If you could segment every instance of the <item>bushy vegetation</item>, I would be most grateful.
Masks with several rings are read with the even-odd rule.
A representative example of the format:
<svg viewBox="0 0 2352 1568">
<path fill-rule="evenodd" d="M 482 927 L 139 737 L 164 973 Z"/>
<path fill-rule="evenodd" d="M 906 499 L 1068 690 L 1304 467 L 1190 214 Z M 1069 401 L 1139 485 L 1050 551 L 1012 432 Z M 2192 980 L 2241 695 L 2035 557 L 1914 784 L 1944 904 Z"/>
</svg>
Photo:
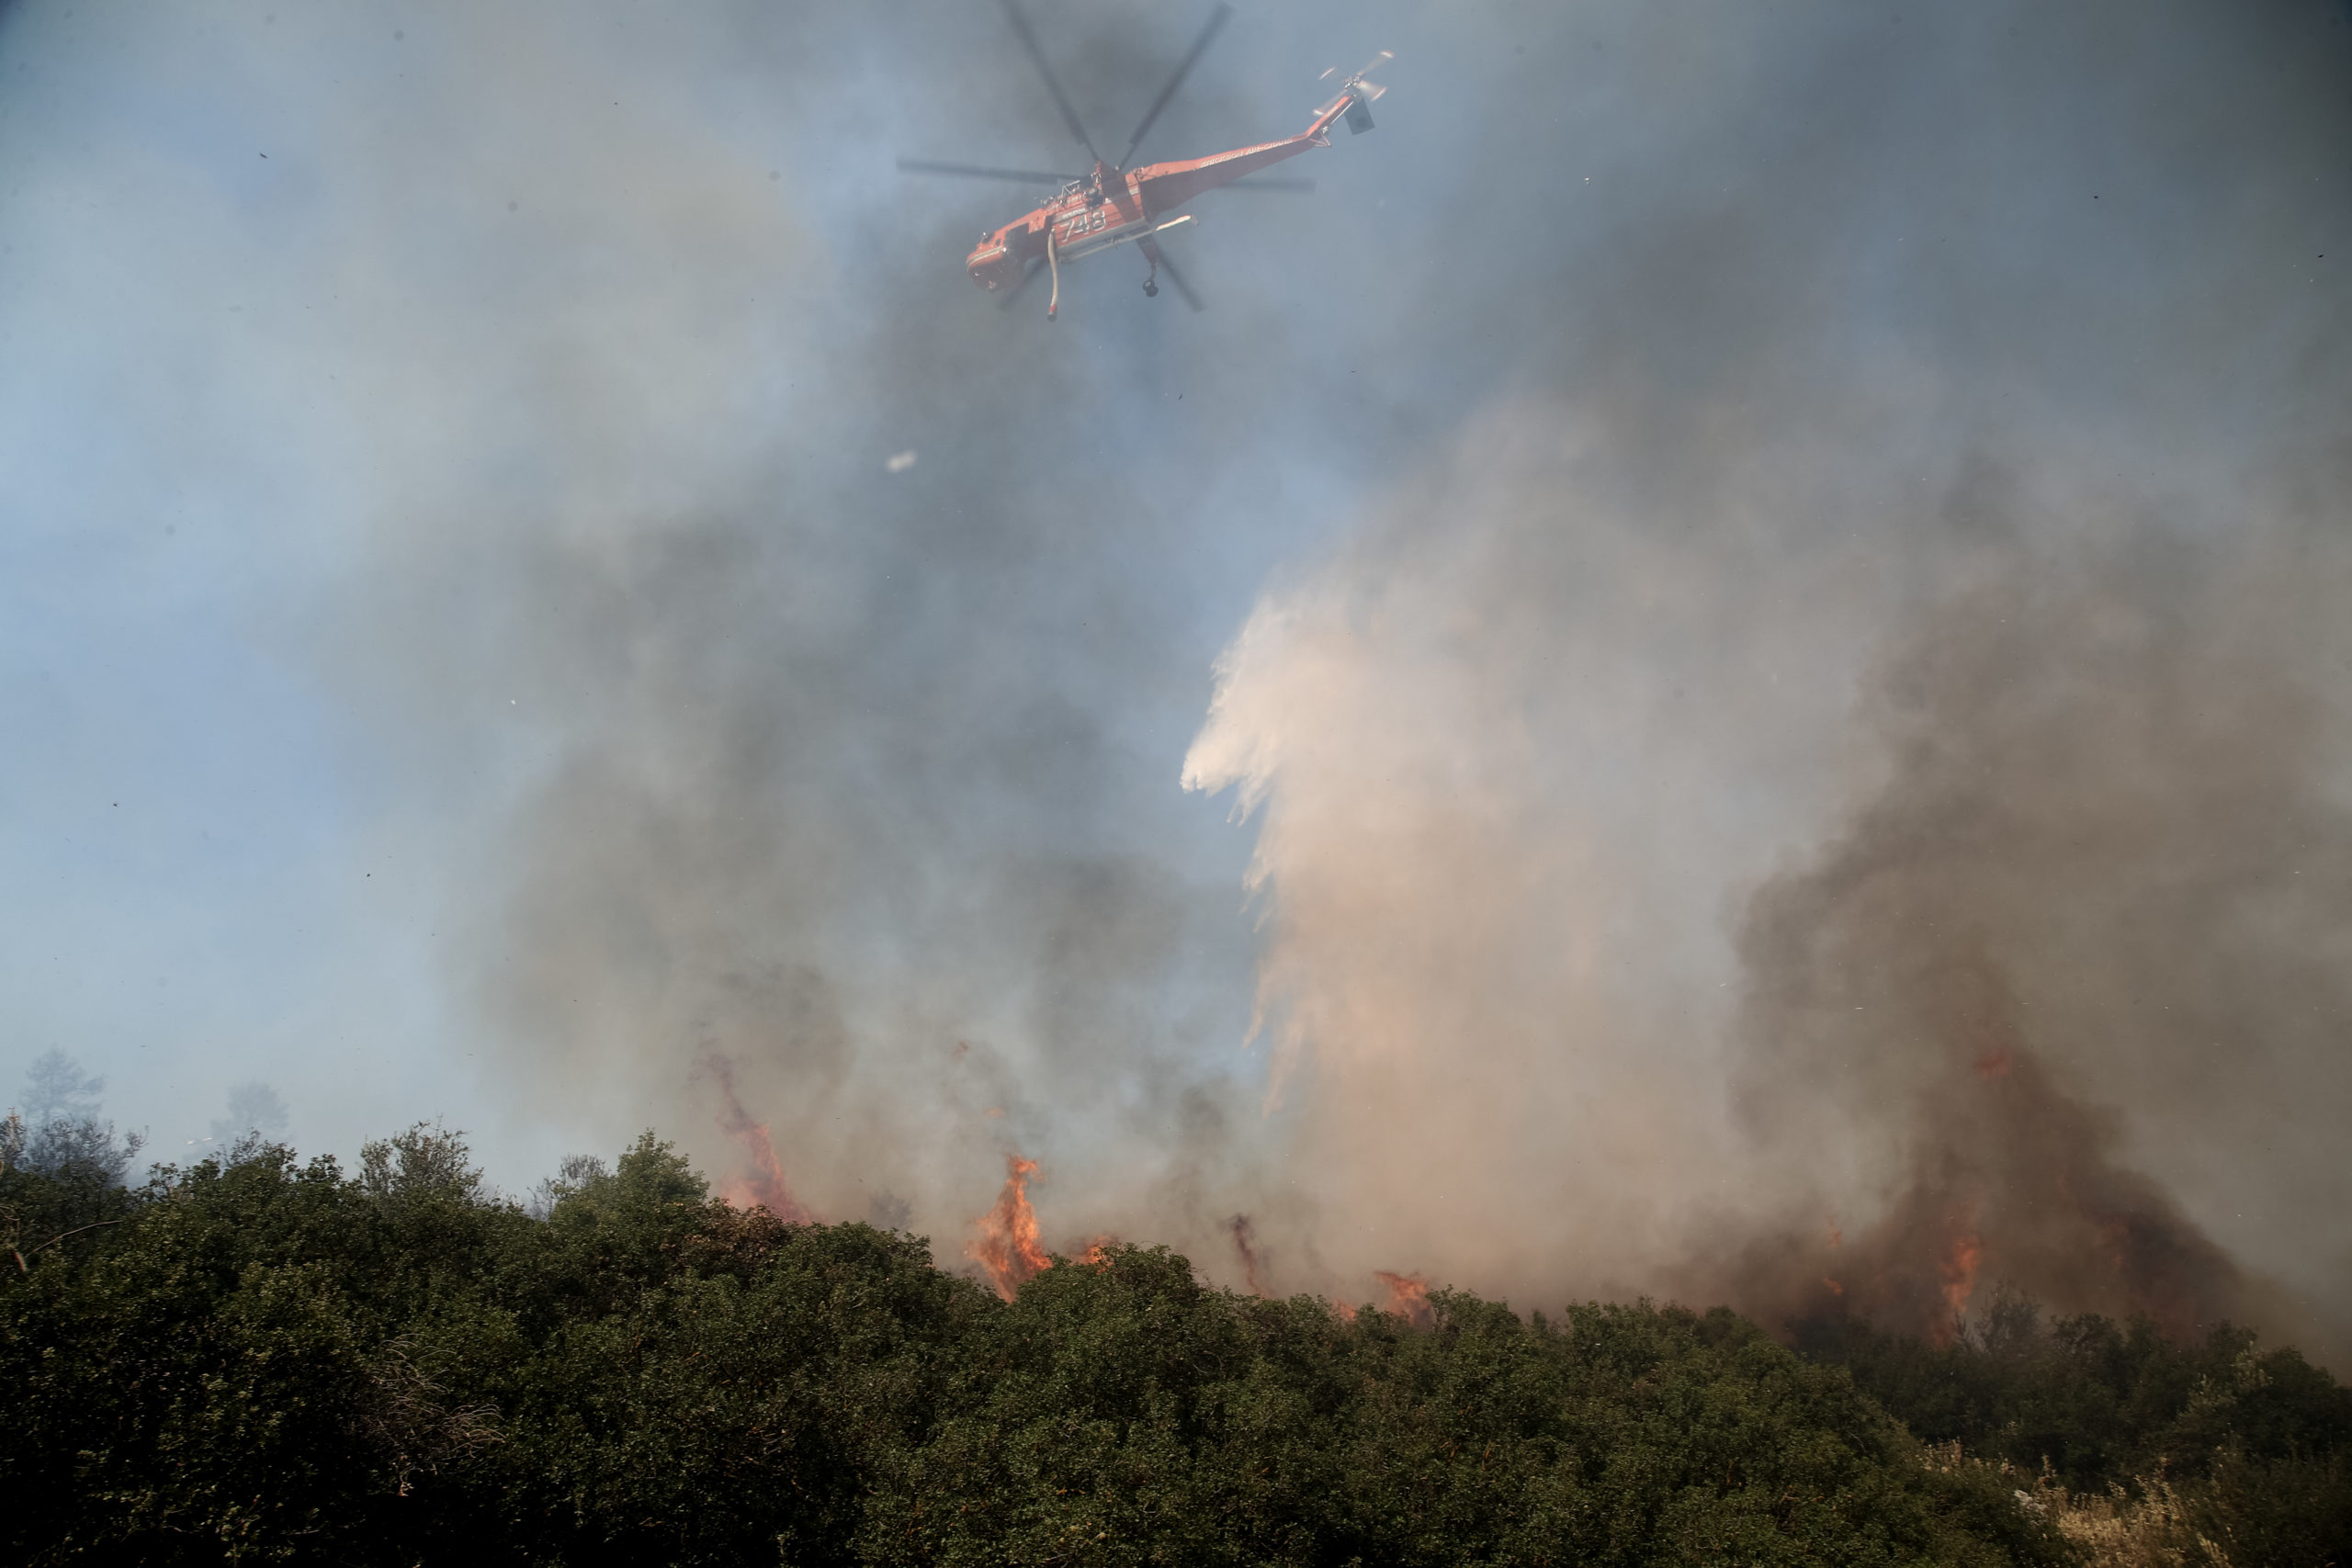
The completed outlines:
<svg viewBox="0 0 2352 1568">
<path fill-rule="evenodd" d="M 1436 1294 L 1433 1328 L 1371 1311 L 1350 1319 L 1313 1298 L 1265 1302 L 1201 1286 L 1181 1257 L 1131 1247 L 1037 1275 L 1012 1303 L 933 1265 L 922 1241 L 858 1225 L 788 1225 L 715 1201 L 685 1163 L 649 1136 L 612 1167 L 576 1161 L 526 1208 L 487 1194 L 455 1140 L 425 1128 L 368 1148 L 356 1177 L 258 1142 L 129 1192 L 89 1167 L 0 1172 L 0 1218 L 20 1259 L 0 1268 L 0 1370 L 12 1393 L 0 1453 L 0 1551 L 10 1560 L 842 1563 L 2057 1563 L 2084 1554 L 1996 1463 L 1940 1461 L 1839 1367 L 1804 1359 L 1729 1313 L 1590 1304 L 1532 1322 L 1468 1294 Z M 1917 1351 L 1855 1339 L 1840 1353 L 1872 1382 Z M 1970 1429 L 1988 1454 L 2005 1416 Z M 2250 1464 L 2272 1451 L 2232 1427 Z"/>
<path fill-rule="evenodd" d="M 2096 1314 L 2046 1321 L 2032 1302 L 2001 1293 L 1948 1346 L 1878 1334 L 1864 1323 L 1824 1322 L 1801 1325 L 1795 1341 L 1809 1359 L 1848 1368 L 1858 1384 L 1917 1436 L 2025 1476 L 2052 1506 L 2079 1515 L 2084 1539 L 2115 1543 L 2102 1562 L 2208 1562 L 2299 1568 L 2352 1562 L 2352 1393 L 2291 1348 L 2263 1349 L 2251 1331 L 2222 1324 L 2199 1341 L 2174 1343 L 2145 1320 L 2121 1324 Z"/>
</svg>

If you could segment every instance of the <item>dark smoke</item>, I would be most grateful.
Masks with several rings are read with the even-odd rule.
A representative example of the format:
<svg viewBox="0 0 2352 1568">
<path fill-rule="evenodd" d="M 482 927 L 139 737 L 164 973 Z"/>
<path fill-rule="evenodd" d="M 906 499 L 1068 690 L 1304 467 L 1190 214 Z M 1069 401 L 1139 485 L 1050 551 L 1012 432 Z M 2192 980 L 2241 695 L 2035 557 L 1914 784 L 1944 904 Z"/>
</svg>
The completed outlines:
<svg viewBox="0 0 2352 1568">
<path fill-rule="evenodd" d="M 1240 1268 L 1243 1286 L 1250 1294 L 1263 1298 L 1272 1294 L 1267 1284 L 1256 1242 L 1253 1224 L 1248 1215 L 1237 1213 L 1227 1222 L 1234 1252 Z"/>
<path fill-rule="evenodd" d="M 1935 608 L 1879 681 L 1870 709 L 1893 757 L 1888 781 L 1810 868 L 1777 879 L 1753 900 L 1739 942 L 1747 980 L 1741 1122 L 1767 1152 L 1826 1151 L 1881 1211 L 1836 1241 L 1834 1207 L 1726 1283 L 1750 1305 L 1787 1313 L 1858 1312 L 1905 1331 L 1942 1336 L 1982 1288 L 1999 1280 L 2066 1310 L 2146 1314 L 2178 1335 L 2227 1317 L 2278 1320 L 2285 1304 L 2246 1275 L 2142 1164 L 2154 1143 L 2186 1144 L 2209 1157 L 2296 1144 L 2290 1102 L 2340 1109 L 2342 1031 L 2352 1006 L 2352 818 L 2344 806 L 2343 608 L 2352 574 L 2340 532 L 2293 523 L 2221 544 L 2148 525 L 2069 559 L 2005 542 L 1971 587 Z"/>
</svg>

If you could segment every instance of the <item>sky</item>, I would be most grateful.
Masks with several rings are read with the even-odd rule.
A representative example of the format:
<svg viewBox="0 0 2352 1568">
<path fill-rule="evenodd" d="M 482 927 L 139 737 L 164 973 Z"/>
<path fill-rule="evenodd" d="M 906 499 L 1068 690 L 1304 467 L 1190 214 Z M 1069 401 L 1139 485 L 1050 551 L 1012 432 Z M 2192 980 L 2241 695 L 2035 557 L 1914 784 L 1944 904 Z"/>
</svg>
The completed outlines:
<svg viewBox="0 0 2352 1568">
<path fill-rule="evenodd" d="M 2339 1358 L 2352 1340 L 2352 1182 L 2334 1147 L 2352 1104 L 2352 635 L 2344 631 L 2352 16 L 2334 2 L 2134 5 L 1300 4 L 1240 6 L 1142 150 L 1184 157 L 1296 132 L 1330 91 L 1317 74 L 1392 50 L 1376 130 L 1299 159 L 1313 194 L 1216 193 L 1170 249 L 1211 308 L 1195 316 L 1115 251 L 1007 311 L 962 276 L 970 243 L 1045 193 L 899 173 L 899 156 L 1056 168 L 1075 150 L 1001 14 L 967 4 L 17 5 L 0 12 L 0 1085 L 53 1049 L 106 1077 L 105 1111 L 164 1158 L 199 1157 L 236 1085 L 269 1084 L 306 1153 L 444 1118 L 509 1191 L 653 1126 L 723 1182 L 744 1168 L 727 1096 L 768 1133 L 797 1204 L 916 1228 L 950 1261 L 1019 1153 L 1049 1241 L 1164 1240 L 1238 1284 L 1229 1222 L 1247 1213 L 1275 1287 L 1363 1296 L 1384 1268 L 1536 1304 L 1637 1291 L 1815 1311 L 1822 1280 L 1904 1322 L 2010 1281 L 2069 1309 L 2238 1314 Z M 1207 11 L 1028 0 L 1032 20 L 1097 141 L 1119 146 Z"/>
</svg>

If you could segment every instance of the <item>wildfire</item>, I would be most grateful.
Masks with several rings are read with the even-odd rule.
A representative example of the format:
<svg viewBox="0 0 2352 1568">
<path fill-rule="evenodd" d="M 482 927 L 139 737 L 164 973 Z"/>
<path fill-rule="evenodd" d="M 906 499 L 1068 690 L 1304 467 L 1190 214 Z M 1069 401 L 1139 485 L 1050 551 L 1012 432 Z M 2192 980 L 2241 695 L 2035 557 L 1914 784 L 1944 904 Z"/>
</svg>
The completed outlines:
<svg viewBox="0 0 2352 1568">
<path fill-rule="evenodd" d="M 1261 1277 L 1260 1261 L 1254 1244 L 1254 1235 L 1251 1222 L 1246 1214 L 1237 1213 L 1229 1221 L 1228 1227 L 1236 1252 L 1243 1269 L 1246 1285 L 1251 1295 L 1268 1299 L 1272 1294 Z"/>
<path fill-rule="evenodd" d="M 720 1130 L 742 1148 L 751 1168 L 722 1185 L 720 1198 L 737 1207 L 763 1206 L 778 1219 L 789 1223 L 808 1223 L 814 1217 L 792 1197 L 772 1143 L 768 1125 L 755 1122 L 743 1105 L 736 1088 L 731 1063 L 715 1053 L 707 1057 L 704 1065 L 719 1087 L 725 1103 L 717 1122 Z"/>
<path fill-rule="evenodd" d="M 1040 1243 L 1038 1222 L 1026 1194 L 1026 1179 L 1039 1168 L 1035 1162 L 1013 1154 L 1008 1156 L 1006 1182 L 994 1206 L 976 1223 L 977 1235 L 966 1244 L 966 1255 L 982 1266 L 1001 1297 L 1011 1302 L 1023 1282 L 1050 1265 L 1052 1260 Z"/>
<path fill-rule="evenodd" d="M 1946 1311 L 1944 1322 L 1936 1326 L 1935 1340 L 1940 1346 L 1950 1344 L 1956 1332 L 1955 1325 L 1973 1294 L 1984 1252 L 1981 1235 L 1972 1227 L 1954 1235 L 1939 1265 L 1940 1292 Z"/>
<path fill-rule="evenodd" d="M 1434 1314 L 1428 1298 L 1429 1286 L 1425 1277 L 1418 1273 L 1403 1274 L 1375 1269 L 1374 1275 L 1389 1291 L 1388 1313 L 1407 1318 L 1415 1327 L 1429 1327 L 1433 1324 Z"/>
<path fill-rule="evenodd" d="M 1108 1250 L 1119 1243 L 1115 1235 L 1105 1233 L 1091 1238 L 1078 1258 L 1079 1263 L 1091 1267 L 1102 1267 L 1108 1260 Z"/>
</svg>

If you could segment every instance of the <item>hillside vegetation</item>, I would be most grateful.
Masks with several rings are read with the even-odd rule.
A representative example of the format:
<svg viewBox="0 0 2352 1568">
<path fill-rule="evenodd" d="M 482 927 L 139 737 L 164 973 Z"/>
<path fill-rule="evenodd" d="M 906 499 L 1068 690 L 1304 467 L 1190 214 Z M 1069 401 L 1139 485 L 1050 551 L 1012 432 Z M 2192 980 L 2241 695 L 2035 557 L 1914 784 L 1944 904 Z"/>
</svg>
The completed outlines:
<svg viewBox="0 0 2352 1568">
<path fill-rule="evenodd" d="M 1167 1250 L 1125 1247 L 1038 1274 L 1011 1303 L 934 1266 L 922 1241 L 859 1225 L 790 1225 L 717 1201 L 684 1161 L 648 1136 L 609 1170 L 582 1161 L 528 1209 L 485 1192 L 456 1141 L 423 1128 L 368 1149 L 357 1176 L 259 1144 L 128 1190 L 87 1165 L 0 1172 L 0 1370 L 10 1393 L 0 1457 L 0 1553 L 14 1562 L 1028 1563 L 2018 1564 L 2090 1561 L 2084 1492 L 2138 1518 L 2161 1499 L 2134 1477 L 2163 1473 L 2199 1489 L 2178 1539 L 2262 1522 L 2292 1555 L 2236 1561 L 2324 1562 L 2341 1545 L 2320 1506 L 2345 1476 L 2346 1393 L 2322 1372 L 2241 1336 L 2183 1350 L 2138 1331 L 2072 1325 L 1930 1351 L 1847 1329 L 1802 1356 L 1727 1311 L 1588 1304 L 1530 1320 L 1464 1292 L 1433 1295 L 1434 1325 L 1207 1289 Z M 2274 1518 L 2265 1500 L 2287 1484 L 2322 1502 Z"/>
</svg>

